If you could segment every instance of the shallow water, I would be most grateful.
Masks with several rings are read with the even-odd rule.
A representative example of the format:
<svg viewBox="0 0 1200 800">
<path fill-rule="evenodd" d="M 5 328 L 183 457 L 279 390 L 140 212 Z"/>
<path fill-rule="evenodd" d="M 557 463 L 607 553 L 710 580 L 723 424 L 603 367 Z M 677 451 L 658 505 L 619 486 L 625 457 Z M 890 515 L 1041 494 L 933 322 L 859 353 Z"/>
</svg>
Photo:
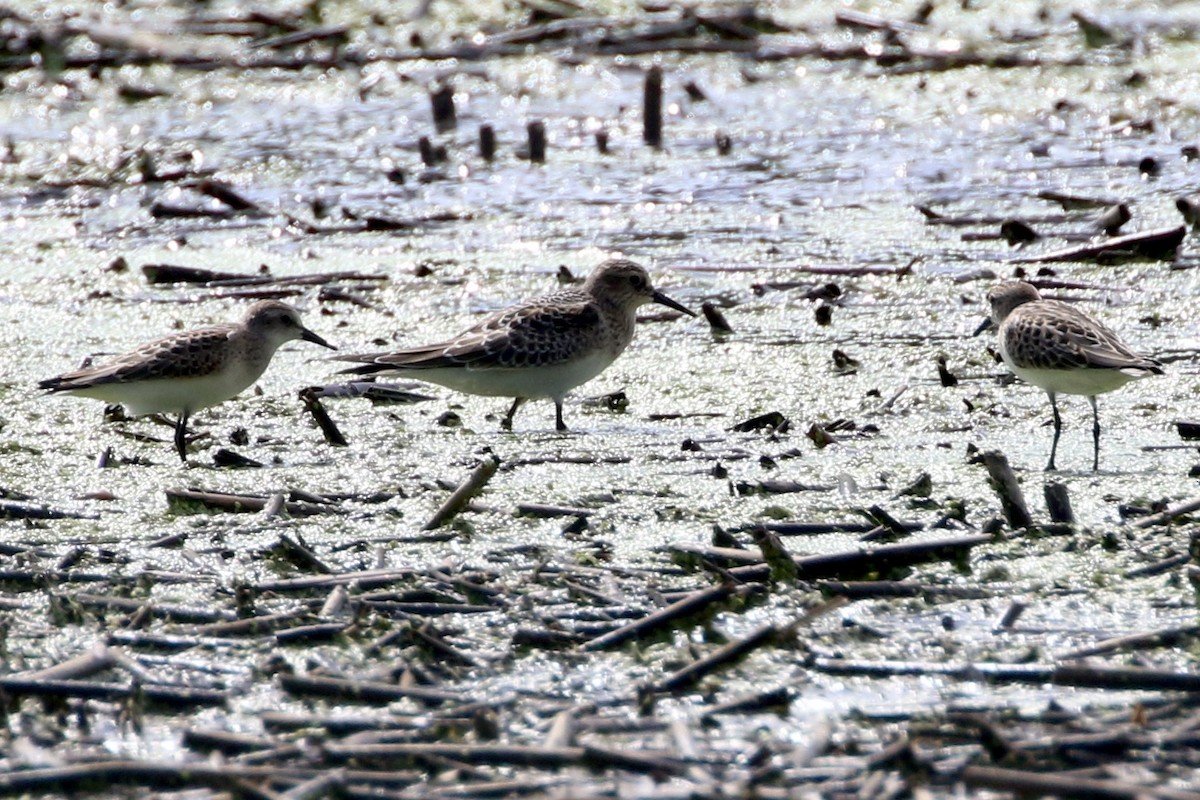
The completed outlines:
<svg viewBox="0 0 1200 800">
<path fill-rule="evenodd" d="M 999 227 L 928 225 L 915 204 L 953 216 L 1045 217 L 1061 211 L 1035 195 L 1045 189 L 1127 201 L 1135 217 L 1123 233 L 1179 224 L 1174 198 L 1195 191 L 1198 168 L 1179 149 L 1200 139 L 1193 66 L 1200 55 L 1187 9 L 1132 3 L 1107 13 L 1141 38 L 1135 47 L 1084 51 L 1067 16 L 1038 20 L 1036 4 L 973 12 L 938 8 L 930 47 L 1035 31 L 1039 55 L 1087 57 L 1089 67 L 974 68 L 890 76 L 863 62 L 804 59 L 757 63 L 727 54 L 570 59 L 557 52 L 469 63 L 377 63 L 358 70 L 195 72 L 155 67 L 67 73 L 57 83 L 34 71 L 9 72 L 0 99 L 0 133 L 16 154 L 0 166 L 0 314 L 6 323 L 1 485 L 98 518 L 57 521 L 35 530 L 7 521 L 3 540 L 116 551 L 122 568 L 188 571 L 225 586 L 290 570 L 262 556 L 281 528 L 249 517 L 170 514 L 163 490 L 193 485 L 219 491 L 400 491 L 402 496 L 339 519 L 294 520 L 285 525 L 339 567 L 503 564 L 518 574 L 537 562 L 662 567 L 665 545 L 708 543 L 713 524 L 734 528 L 770 517 L 809 521 L 855 520 L 854 509 L 881 504 L 897 517 L 931 523 L 939 513 L 909 509 L 895 492 L 928 471 L 935 500 L 963 499 L 970 529 L 1000 514 L 981 467 L 967 464 L 968 445 L 1007 453 L 1039 518 L 1050 412 L 1044 394 L 1029 386 L 1000 387 L 986 338 L 970 338 L 992 279 L 1014 274 L 1005 242 L 962 238 Z M 613 251 L 649 264 L 661 290 L 694 308 L 707 300 L 723 306 L 735 333 L 714 338 L 703 319 L 644 323 L 626 355 L 567 402 L 568 435 L 555 434 L 550 403 L 527 404 L 509 435 L 497 429 L 508 402 L 421 387 L 436 399 L 413 406 L 374 407 L 362 400 L 325 401 L 351 445 L 330 449 L 294 397 L 298 389 L 330 380 L 335 367 L 306 345 L 284 347 L 256 390 L 195 418 L 210 436 L 181 468 L 167 444 L 125 439 L 91 401 L 41 397 L 30 387 L 92 354 L 118 352 L 154 335 L 238 316 L 245 302 L 208 289 L 147 287 L 139 266 L 157 262 L 251 273 L 266 264 L 275 276 L 349 270 L 388 276 L 366 308 L 297 296 L 311 328 L 350 352 L 444 338 L 513 299 L 552 290 L 560 264 L 579 275 Z M 1135 531 L 1121 522 L 1119 503 L 1191 498 L 1196 452 L 1180 445 L 1172 422 L 1194 414 L 1197 273 L 1155 262 L 1105 266 L 1064 262 L 1053 275 L 1089 288 L 1069 291 L 1141 351 L 1169 359 L 1168 373 L 1102 398 L 1102 471 L 1091 474 L 1087 402 L 1067 398 L 1059 463 L 1084 534 L 977 548 L 970 579 L 941 564 L 918 569 L 921 580 L 980 583 L 997 591 L 990 601 L 858 602 L 817 623 L 814 649 L 853 648 L 855 658 L 968 661 L 1050 657 L 1099 638 L 1191 622 L 1195 611 L 1176 574 L 1126 582 L 1123 571 L 1187 547 L 1183 532 Z M 818 676 L 785 651 L 759 653 L 727 677 L 731 694 L 762 680 L 801 687 L 804 700 L 769 725 L 772 737 L 801 742 L 813 719 L 881 706 L 905 711 L 958 705 L 1126 704 L 1116 693 Z M 642 651 L 572 661 L 536 652 L 476 678 L 496 690 L 620 697 L 689 644 L 682 632 Z M 160 166 L 210 170 L 271 213 L 223 222 L 152 219 L 150 203 L 207 203 L 179 185 L 138 182 L 133 164 L 143 150 Z M 409 543 L 447 494 L 435 481 L 459 482 L 489 448 L 504 464 L 452 542 Z M 451 211 L 460 220 L 419 224 L 410 231 L 304 234 L 287 227 L 285 213 L 308 220 L 318 198 L 333 212 L 417 220 Z M 92 641 L 86 626 L 52 629 L 34 623 L 9 636 L 13 670 L 59 661 Z M 421 167 L 415 141 L 431 132 L 426 86 L 452 74 L 460 123 L 443 141 L 451 160 L 434 172 Z M 651 152 L 639 142 L 642 67 L 660 62 L 667 76 L 666 149 Z M 785 591 L 749 612 L 719 618 L 728 636 L 796 617 L 806 598 Z M 582 542 L 563 538 L 563 521 L 514 517 L 520 501 L 596 508 Z M 232 448 L 270 465 L 241 472 L 211 467 L 211 453 L 242 425 L 251 444 Z M 499 623 L 462 622 L 467 640 L 500 657 L 519 616 Z M 549 163 L 533 167 L 514 154 L 529 119 L 546 120 Z M 729 432 L 737 421 L 772 410 L 793 420 L 791 432 L 778 438 Z M 738 496 L 731 485 L 772 477 L 829 488 L 779 496 Z M 842 417 L 873 428 L 818 450 L 804 431 Z M 829 26 L 825 4 L 778 8 L 831 42 L 850 36 Z M 250 712 L 280 705 L 279 692 L 257 685 L 224 722 L 253 728 Z M 833 281 L 842 289 L 828 326 L 818 325 L 803 289 Z M 1035 599 L 1016 632 L 995 636 L 992 627 L 1012 594 Z M 855 548 L 852 535 L 788 539 L 795 555 Z M 799 268 L 906 267 L 911 275 L 813 275 Z M 475 153 L 480 123 L 495 125 L 501 155 L 488 166 Z M 130 105 L 115 94 L 119 83 L 158 86 L 167 95 Z M 578 402 L 623 388 L 631 403 L 620 415 Z M 1039 231 L 1089 233 L 1089 211 L 1038 227 Z M 147 550 L 145 542 L 176 531 L 189 535 L 183 550 Z M 884 641 L 856 641 L 843 619 L 886 630 Z M 319 647 L 306 657 L 346 666 L 359 655 Z M 147 735 L 112 746 L 148 752 L 174 748 Z M 1191 653 L 1159 649 L 1155 664 L 1187 669 Z M 152 462 L 98 470 L 97 452 Z M 157 587 L 163 601 L 195 601 L 194 587 Z M 733 137 L 733 154 L 718 157 L 711 142 L 718 130 Z M 851 374 L 834 369 L 835 348 L 861 362 Z M 953 388 L 938 383 L 937 356 L 961 379 Z M 1136 164 L 1149 155 L 1162 164 L 1157 178 L 1143 177 Z M 127 428 L 169 440 L 169 429 L 138 421 Z M 680 87 L 693 79 L 710 99 L 692 102 Z M 607 129 L 612 154 L 597 154 L 592 135 Z M 1195 235 L 1188 236 L 1180 264 L 1195 267 Z M 436 423 L 448 408 L 462 417 L 461 429 Z M 1097 546 L 1102 532 L 1115 535 L 1115 551 Z M 790 280 L 804 288 L 754 290 Z"/>
</svg>

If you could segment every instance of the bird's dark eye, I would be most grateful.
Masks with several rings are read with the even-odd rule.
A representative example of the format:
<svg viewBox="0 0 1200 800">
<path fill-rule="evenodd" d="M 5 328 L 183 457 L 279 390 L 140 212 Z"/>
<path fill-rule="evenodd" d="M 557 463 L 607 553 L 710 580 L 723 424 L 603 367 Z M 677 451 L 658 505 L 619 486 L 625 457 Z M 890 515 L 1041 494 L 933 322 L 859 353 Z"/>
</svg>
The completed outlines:
<svg viewBox="0 0 1200 800">
<path fill-rule="evenodd" d="M 645 289 L 646 281 L 641 275 L 632 275 L 629 280 L 630 283 L 633 288 L 638 290 Z"/>
</svg>

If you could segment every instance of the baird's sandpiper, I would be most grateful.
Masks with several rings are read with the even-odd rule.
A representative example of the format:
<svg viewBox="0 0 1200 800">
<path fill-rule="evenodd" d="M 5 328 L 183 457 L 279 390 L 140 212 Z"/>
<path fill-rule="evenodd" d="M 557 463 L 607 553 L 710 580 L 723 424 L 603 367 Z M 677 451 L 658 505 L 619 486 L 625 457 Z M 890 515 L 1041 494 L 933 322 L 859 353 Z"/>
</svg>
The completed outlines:
<svg viewBox="0 0 1200 800">
<path fill-rule="evenodd" d="M 1118 389 L 1130 381 L 1163 372 L 1161 362 L 1134 352 L 1108 327 L 1088 314 L 1064 302 L 1042 298 L 1036 288 L 1028 282 L 1018 281 L 998 284 L 988 294 L 992 315 L 976 330 L 976 335 L 993 326 L 998 327 L 1000 353 L 1004 361 L 1016 376 L 1047 391 L 1053 410 L 1054 435 L 1047 471 L 1056 470 L 1055 457 L 1062 426 L 1056 398 L 1059 393 L 1087 396 L 1093 410 L 1094 470 L 1098 470 L 1100 427 L 1095 396 Z"/>
<path fill-rule="evenodd" d="M 653 288 L 647 270 L 631 260 L 609 259 L 598 266 L 580 288 L 571 288 L 505 308 L 448 341 L 386 353 L 371 353 L 340 356 L 336 359 L 362 363 L 343 372 L 359 374 L 402 372 L 415 379 L 431 382 L 468 394 L 515 398 L 501 425 L 511 431 L 513 416 L 526 400 L 548 398 L 555 402 L 557 431 L 567 430 L 563 417 L 563 399 L 569 391 L 602 373 L 626 348 L 633 339 L 637 308 L 647 303 L 657 303 L 694 317 L 695 313 Z"/>
<path fill-rule="evenodd" d="M 320 336 L 303 326 L 295 308 L 278 301 L 261 301 L 250 307 L 240 323 L 226 323 L 174 334 L 144 344 L 105 363 L 76 370 L 39 382 L 39 387 L 53 393 L 65 393 L 122 405 L 132 417 L 161 412 L 177 415 L 174 443 L 180 458 L 186 462 L 186 429 L 190 414 L 232 398 L 257 380 L 264 372 L 276 350 L 286 342 L 299 339 L 336 350 Z"/>
</svg>

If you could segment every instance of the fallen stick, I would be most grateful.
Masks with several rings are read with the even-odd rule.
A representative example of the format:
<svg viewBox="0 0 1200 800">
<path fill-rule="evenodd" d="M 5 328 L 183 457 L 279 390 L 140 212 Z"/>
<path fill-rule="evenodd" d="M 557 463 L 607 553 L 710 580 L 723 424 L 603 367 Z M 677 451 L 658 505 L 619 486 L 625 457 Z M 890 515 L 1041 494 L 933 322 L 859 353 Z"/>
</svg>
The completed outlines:
<svg viewBox="0 0 1200 800">
<path fill-rule="evenodd" d="M 715 716 L 724 714 L 735 713 L 743 714 L 785 708 L 790 704 L 793 696 L 788 686 L 781 686 L 776 688 L 756 692 L 730 700 L 708 708 L 703 712 L 702 719 L 710 719 Z"/>
<path fill-rule="evenodd" d="M 6 519 L 17 520 L 21 519 L 40 520 L 71 519 L 98 519 L 98 515 L 71 512 L 56 510 L 44 505 L 37 505 L 0 499 L 0 519 Z"/>
<path fill-rule="evenodd" d="M 244 635 L 249 636 L 257 636 L 271 633 L 287 624 L 300 620 L 309 620 L 312 616 L 310 611 L 304 607 L 290 611 L 254 616 L 231 621 L 200 625 L 187 631 L 192 635 L 201 636 L 223 637 Z"/>
<path fill-rule="evenodd" d="M 104 583 L 123 586 L 142 585 L 149 583 L 169 583 L 192 584 L 201 580 L 200 575 L 162 572 L 148 570 L 137 574 L 117 575 L 110 571 L 104 572 L 65 571 L 50 569 L 22 569 L 20 570 L 0 570 L 0 583 L 13 583 L 25 588 L 44 589 L 47 584 L 79 583 Z"/>
<path fill-rule="evenodd" d="M 1159 513 L 1146 516 L 1136 520 L 1131 524 L 1136 528 L 1145 528 L 1163 524 L 1169 524 L 1177 518 L 1191 513 L 1200 510 L 1200 498 L 1185 502 Z"/>
<path fill-rule="evenodd" d="M 1035 664 L 1013 665 L 988 662 L 967 664 L 901 661 L 871 661 L 818 657 L 809 662 L 810 668 L 829 674 L 880 677 L 937 675 L 964 681 L 982 681 L 998 683 L 1052 683 L 1060 686 L 1120 690 L 1167 691 L 1200 691 L 1200 674 L 1134 667 L 1111 667 L 1071 664 L 1057 665 Z"/>
<path fill-rule="evenodd" d="M 335 736 L 341 737 L 364 731 L 372 732 L 388 730 L 431 732 L 431 718 L 425 714 L 414 715 L 390 714 L 383 718 L 365 713 L 361 715 L 300 713 L 287 711 L 264 711 L 257 716 L 264 729 L 271 732 L 287 732 L 311 728 L 320 728 Z M 459 717 L 439 717 L 437 724 L 449 727 L 472 725 L 470 714 Z"/>
<path fill-rule="evenodd" d="M 320 642 L 334 640 L 339 636 L 347 631 L 351 626 L 351 622 L 324 622 L 286 628 L 276 631 L 274 636 L 276 645 L 289 645 Z"/>
<path fill-rule="evenodd" d="M 307 410 L 322 433 L 327 443 L 333 446 L 347 446 L 348 442 L 315 393 L 313 389 L 307 388 L 299 392 L 299 396 Z"/>
<path fill-rule="evenodd" d="M 496 472 L 500 464 L 499 457 L 489 454 L 475 469 L 467 479 L 454 491 L 422 529 L 427 531 L 441 527 L 456 517 L 483 488 Z"/>
<path fill-rule="evenodd" d="M 815 536 L 836 533 L 866 534 L 879 526 L 873 523 L 847 522 L 821 523 L 791 522 L 765 522 L 760 525 L 768 530 L 782 536 L 811 535 Z M 925 527 L 919 523 L 901 522 L 904 532 L 910 533 L 921 530 Z"/>
<path fill-rule="evenodd" d="M 537 503 L 518 503 L 516 510 L 517 516 L 522 516 L 538 518 L 550 518 L 570 516 L 577 517 L 587 517 L 594 514 L 595 510 L 586 508 L 550 505 Z"/>
<path fill-rule="evenodd" d="M 819 485 L 805 484 L 797 481 L 773 479 L 766 479 L 757 482 L 738 481 L 734 486 L 734 491 L 740 496 L 780 494 L 794 493 L 812 491 L 832 491 L 835 487 L 831 485 Z"/>
<path fill-rule="evenodd" d="M 1051 795 L 1062 798 L 1079 798 L 1085 800 L 1200 800 L 1200 793 L 1160 786 L 1149 786 L 1114 780 L 1098 780 L 1067 774 L 1059 775 L 1012 769 L 971 765 L 964 769 L 960 777 L 965 785 L 1005 790 L 1021 796 L 1040 795 Z"/>
<path fill-rule="evenodd" d="M 432 396 L 410 391 L 409 388 L 418 384 L 401 384 L 379 383 L 373 380 L 363 380 L 339 384 L 331 384 L 309 387 L 305 390 L 317 398 L 349 398 L 364 397 L 376 405 L 393 404 L 413 404 L 419 402 L 433 400 Z"/>
<path fill-rule="evenodd" d="M 583 764 L 599 770 L 613 769 L 642 774 L 670 776 L 683 774 L 686 770 L 685 765 L 677 759 L 651 754 L 640 748 L 607 748 L 587 743 L 583 748 Z"/>
<path fill-rule="evenodd" d="M 919 542 L 908 542 L 861 548 L 849 551 L 796 558 L 797 580 L 813 580 L 821 578 L 834 578 L 850 580 L 887 574 L 893 570 L 935 561 L 959 561 L 966 558 L 971 548 L 992 541 L 992 536 L 984 534 L 972 534 L 953 538 Z M 730 568 L 730 575 L 741 581 L 763 581 L 769 576 L 770 570 L 765 563 Z"/>
<path fill-rule="evenodd" d="M 1042 190 L 1037 193 L 1035 197 L 1057 203 L 1065 210 L 1095 209 L 1108 207 L 1121 202 L 1113 198 L 1079 196 L 1050 190 Z"/>
<path fill-rule="evenodd" d="M 278 743 L 273 739 L 254 734 L 240 733 L 215 729 L 193 729 L 184 730 L 182 736 L 182 744 L 189 749 L 204 752 L 219 752 L 226 755 L 233 755 L 276 747 Z"/>
<path fill-rule="evenodd" d="M 436 705 L 449 702 L 462 702 L 465 698 L 448 691 L 416 686 L 403 687 L 395 684 L 373 681 L 326 677 L 280 674 L 278 678 L 281 688 L 288 693 L 303 696 L 332 697 L 347 701 L 368 702 L 388 702 L 401 699 L 413 699 L 427 704 Z"/>
<path fill-rule="evenodd" d="M 36 697 L 96 699 L 108 701 L 127 700 L 136 695 L 141 695 L 148 702 L 176 708 L 184 708 L 196 706 L 225 706 L 228 696 L 226 692 L 215 690 L 160 684 L 149 684 L 133 686 L 74 680 L 47 680 L 25 679 L 18 676 L 0 677 L 0 690 L 9 697 L 32 696 Z"/>
<path fill-rule="evenodd" d="M 362 606 L 370 609 L 378 613 L 408 616 L 434 616 L 456 614 L 472 614 L 491 613 L 503 610 L 501 606 L 458 603 L 411 602 L 377 600 L 365 600 L 360 597 L 358 600 Z"/>
<path fill-rule="evenodd" d="M 285 558 L 300 569 L 325 574 L 331 574 L 335 571 L 322 561 L 309 547 L 290 537 L 285 534 L 281 533 L 278 541 L 277 550 L 281 552 Z"/>
<path fill-rule="evenodd" d="M 1031 527 L 1032 523 L 1020 486 L 1004 454 L 997 451 L 988 451 L 981 454 L 980 458 L 989 476 L 989 484 L 999 497 L 1004 515 L 1010 527 L 1015 530 Z"/>
<path fill-rule="evenodd" d="M 259 206 L 236 191 L 228 184 L 211 179 L 203 179 L 191 187 L 201 193 L 218 200 L 236 211 L 260 211 Z"/>
<path fill-rule="evenodd" d="M 508 765 L 534 767 L 561 767 L 581 764 L 586 756 L 584 747 L 550 747 L 492 744 L 409 743 L 350 745 L 337 743 L 324 743 L 323 754 L 334 760 L 389 764 L 395 762 L 405 763 L 431 756 L 451 759 L 474 765 Z"/>
<path fill-rule="evenodd" d="M 272 792 L 259 791 L 246 781 L 247 770 L 225 764 L 215 767 L 193 762 L 168 763 L 162 762 L 142 762 L 130 760 L 97 762 L 61 767 L 8 771 L 0 775 L 0 793 L 17 795 L 68 792 L 115 785 L 129 785 L 167 789 L 192 788 L 200 786 L 226 790 L 250 800 L 278 800 L 278 796 Z M 256 779 L 264 781 L 277 777 L 275 768 L 260 768 L 254 771 Z"/>
<path fill-rule="evenodd" d="M 235 212 L 231 209 L 226 208 L 216 209 L 170 204 L 156 201 L 150 206 L 149 213 L 154 217 L 160 219 L 228 219 L 234 216 Z"/>
<path fill-rule="evenodd" d="M 212 649 L 233 647 L 236 643 L 232 640 L 209 637 L 205 639 L 189 635 L 150 633 L 136 630 L 119 629 L 110 631 L 106 636 L 108 644 L 115 646 L 124 646 L 132 650 L 164 650 L 179 651 L 202 647 Z"/>
<path fill-rule="evenodd" d="M 280 795 L 280 800 L 318 800 L 329 797 L 338 797 L 343 795 L 342 789 L 347 785 L 346 769 L 333 769 L 317 775 L 292 787 Z"/>
<path fill-rule="evenodd" d="M 247 281 L 270 280 L 267 276 L 220 272 L 206 269 L 167 264 L 146 264 L 141 267 L 143 275 L 148 283 L 155 284 L 187 283 L 192 284 L 209 284 L 216 281 Z"/>
<path fill-rule="evenodd" d="M 392 586 L 399 581 L 407 580 L 420 575 L 418 571 L 408 568 L 382 568 L 378 569 L 345 572 L 332 575 L 310 576 L 262 581 L 247 587 L 257 593 L 272 592 L 306 592 L 316 589 L 328 589 L 338 585 L 355 584 L 361 589 Z"/>
<path fill-rule="evenodd" d="M 431 624 L 427 623 L 420 626 L 412 626 L 405 632 L 411 643 L 430 651 L 436 656 L 438 663 L 455 663 L 471 667 L 480 667 L 481 662 L 445 640 L 442 633 L 433 628 Z"/>
<path fill-rule="evenodd" d="M 87 651 L 60 663 L 38 670 L 12 674 L 9 677 L 31 681 L 49 681 L 81 679 L 111 669 L 116 663 L 106 644 L 98 643 Z"/>
<path fill-rule="evenodd" d="M 592 639 L 582 645 L 580 649 L 586 652 L 593 652 L 621 645 L 632 639 L 641 637 L 662 627 L 672 624 L 708 608 L 713 604 L 725 600 L 735 592 L 734 584 L 724 583 L 689 594 L 682 599 L 626 625 Z"/>
<path fill-rule="evenodd" d="M 819 617 L 845 605 L 846 601 L 842 598 L 837 598 L 809 611 L 796 621 L 782 628 L 772 625 L 763 626 L 746 637 L 729 643 L 709 654 L 677 670 L 650 688 L 658 693 L 670 693 L 690 686 L 715 670 L 738 661 L 761 646 L 785 641 L 793 636 L 800 627 L 808 625 Z"/>
<path fill-rule="evenodd" d="M 257 513 L 263 511 L 271 498 L 261 496 L 228 494 L 197 489 L 175 490 L 168 489 L 165 493 L 168 501 L 168 506 L 177 513 L 187 513 L 187 509 L 198 507 L 204 510 L 213 510 L 234 513 Z M 325 514 L 339 514 L 344 512 L 336 507 L 288 502 L 283 505 L 283 509 L 289 516 L 298 517 Z"/>
<path fill-rule="evenodd" d="M 701 306 L 702 313 L 709 324 L 711 332 L 716 335 L 724 335 L 733 333 L 733 330 L 721 310 L 711 303 L 706 301 Z"/>
<path fill-rule="evenodd" d="M 194 608 L 181 606 L 149 603 L 149 613 L 155 618 L 177 623 L 193 623 L 200 624 L 236 620 L 236 614 L 231 611 L 209 608 Z M 147 605 L 145 601 L 110 595 L 101 595 L 78 593 L 71 597 L 72 602 L 86 608 L 100 608 L 132 613 L 140 610 Z"/>
<path fill-rule="evenodd" d="M 1191 556 L 1185 553 L 1172 556 L 1150 564 L 1128 570 L 1121 576 L 1126 579 L 1131 579 L 1159 575 L 1186 564 L 1191 560 Z"/>
<path fill-rule="evenodd" d="M 843 581 L 823 580 L 816 583 L 817 588 L 823 592 L 852 598 L 891 597 L 945 597 L 957 599 L 981 599 L 991 597 L 997 594 L 997 590 L 987 590 L 977 587 L 951 586 L 942 586 L 934 584 L 925 584 L 913 581 L 890 581 L 886 580 L 868 581 Z"/>
<path fill-rule="evenodd" d="M 1134 634 L 1106 639 L 1089 646 L 1075 649 L 1056 657 L 1061 660 L 1074 660 L 1129 649 L 1146 650 L 1158 647 L 1174 647 L 1181 643 L 1200 637 L 1200 626 L 1193 625 Z"/>
<path fill-rule="evenodd" d="M 1144 259 L 1170 261 L 1175 259 L 1177 251 L 1187 233 L 1187 227 L 1182 225 L 1174 228 L 1167 228 L 1112 238 L 1100 244 L 1070 248 L 1036 256 L 1013 259 L 1011 263 L 1040 263 L 1074 261 L 1100 261 L 1111 260 L 1121 257 L 1139 257 Z"/>
<path fill-rule="evenodd" d="M 332 271 L 334 272 L 315 273 L 281 276 L 262 274 L 235 276 L 224 278 L 217 278 L 205 284 L 206 288 L 233 288 L 251 286 L 274 286 L 278 287 L 321 286 L 336 281 L 355 281 L 370 284 L 384 283 L 391 279 L 386 275 L 377 273 L 365 273 L 357 271 Z"/>
<path fill-rule="evenodd" d="M 723 646 L 708 655 L 693 662 L 672 673 L 651 687 L 652 691 L 659 693 L 671 693 L 691 686 L 707 675 L 722 667 L 736 662 L 760 647 L 776 641 L 781 629 L 773 625 L 765 625 L 747 636 Z"/>
</svg>

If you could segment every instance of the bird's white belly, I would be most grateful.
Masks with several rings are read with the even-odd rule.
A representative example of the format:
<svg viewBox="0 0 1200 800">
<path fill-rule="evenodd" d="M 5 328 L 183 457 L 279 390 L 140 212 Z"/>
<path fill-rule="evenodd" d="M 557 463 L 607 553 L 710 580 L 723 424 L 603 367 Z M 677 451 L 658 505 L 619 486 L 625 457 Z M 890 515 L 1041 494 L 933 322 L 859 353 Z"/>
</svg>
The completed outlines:
<svg viewBox="0 0 1200 800">
<path fill-rule="evenodd" d="M 1103 394 L 1119 388 L 1129 382 L 1150 374 L 1134 371 L 1126 372 L 1119 370 L 1098 368 L 1054 369 L 1042 369 L 1017 367 L 1009 363 L 1009 367 L 1015 375 L 1025 381 L 1051 393 L 1090 396 Z"/>
<path fill-rule="evenodd" d="M 252 373 L 245 370 L 229 370 L 197 377 L 144 380 L 122 383 L 103 384 L 69 391 L 74 395 L 98 399 L 123 406 L 129 415 L 138 416 L 155 413 L 181 414 L 186 409 L 189 413 L 215 405 L 233 397 L 249 386 L 261 375 L 261 371 Z"/>
<path fill-rule="evenodd" d="M 405 376 L 434 383 L 462 392 L 475 395 L 534 399 L 547 398 L 562 398 L 572 389 L 595 377 L 616 359 L 606 352 L 600 352 L 557 365 L 498 369 L 445 368 L 401 370 Z"/>
</svg>

